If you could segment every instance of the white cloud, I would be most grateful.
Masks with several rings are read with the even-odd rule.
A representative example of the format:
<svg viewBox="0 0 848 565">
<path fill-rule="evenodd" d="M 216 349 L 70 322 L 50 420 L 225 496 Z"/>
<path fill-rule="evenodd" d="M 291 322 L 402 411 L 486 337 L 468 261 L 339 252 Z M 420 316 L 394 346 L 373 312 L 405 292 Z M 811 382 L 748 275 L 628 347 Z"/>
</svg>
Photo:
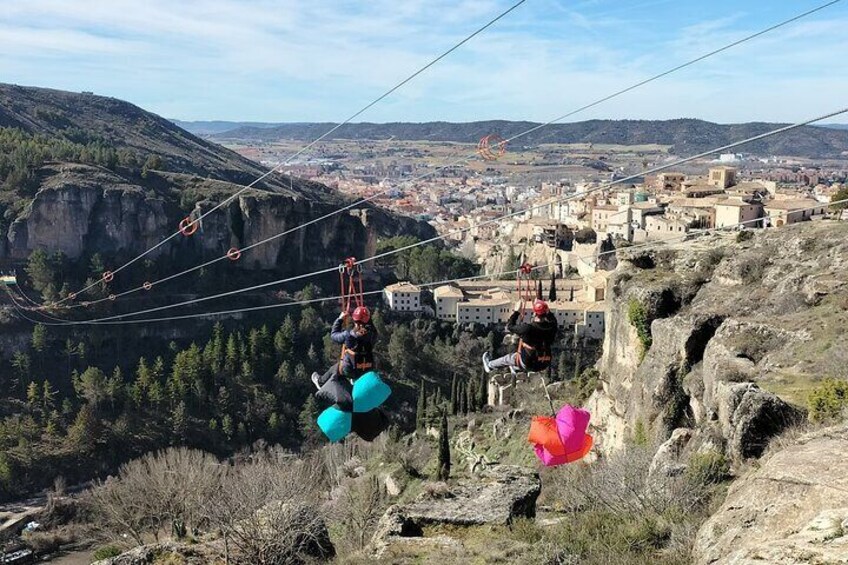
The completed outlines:
<svg viewBox="0 0 848 565">
<path fill-rule="evenodd" d="M 4 0 L 0 20 L 0 75 L 11 82 L 99 92 L 125 98 L 168 117 L 308 121 L 339 121 L 504 9 L 511 0 L 374 0 L 366 3 L 356 0 L 188 0 L 184 1 L 90 0 L 85 9 L 65 0 Z M 361 118 L 370 121 L 505 118 L 544 121 L 770 24 L 771 16 L 734 12 L 677 29 L 672 25 L 631 25 L 672 0 L 644 0 L 625 4 L 596 1 L 534 0 L 524 5 Z M 840 104 L 848 83 L 843 57 L 848 50 L 845 9 L 791 25 L 572 119 L 596 117 L 662 118 L 688 116 L 724 121 L 796 119 Z"/>
</svg>

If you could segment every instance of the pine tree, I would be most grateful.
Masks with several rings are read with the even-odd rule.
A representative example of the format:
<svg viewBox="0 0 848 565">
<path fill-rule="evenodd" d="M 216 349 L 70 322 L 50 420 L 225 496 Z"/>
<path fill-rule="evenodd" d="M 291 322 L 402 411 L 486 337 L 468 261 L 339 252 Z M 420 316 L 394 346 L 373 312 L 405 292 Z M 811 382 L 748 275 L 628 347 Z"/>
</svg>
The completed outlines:
<svg viewBox="0 0 848 565">
<path fill-rule="evenodd" d="M 268 423 L 268 432 L 271 439 L 276 439 L 280 433 L 281 429 L 281 421 L 279 416 L 277 412 L 272 412 L 269 418 Z"/>
<path fill-rule="evenodd" d="M 469 413 L 472 413 L 476 411 L 476 403 L 477 399 L 476 390 L 476 382 L 473 378 L 469 378 L 468 382 L 467 391 L 467 408 Z"/>
<path fill-rule="evenodd" d="M 451 388 L 450 403 L 450 407 L 451 415 L 457 415 L 458 409 L 457 386 L 458 386 L 456 373 L 454 373 L 452 377 Z"/>
<path fill-rule="evenodd" d="M 188 421 L 187 420 L 187 411 L 185 401 L 180 400 L 172 412 L 171 419 L 171 423 L 174 439 L 180 443 L 185 441 Z"/>
<path fill-rule="evenodd" d="M 224 366 L 224 371 L 230 378 L 234 378 L 239 367 L 240 363 L 239 350 L 237 340 L 235 334 L 230 334 L 227 341 L 226 348 Z"/>
<path fill-rule="evenodd" d="M 59 435 L 59 430 L 60 416 L 57 410 L 52 410 L 49 414 L 45 428 L 45 433 L 51 437 L 55 437 Z"/>
<path fill-rule="evenodd" d="M 451 466 L 447 416 L 443 410 L 441 421 L 439 439 L 438 464 L 437 477 L 439 480 L 446 481 L 449 479 Z"/>
<path fill-rule="evenodd" d="M 223 416 L 221 424 L 221 428 L 227 440 L 228 441 L 232 441 L 235 433 L 235 429 L 233 421 L 230 415 L 227 414 Z"/>
<path fill-rule="evenodd" d="M 555 275 L 552 271 L 551 277 L 549 293 L 548 297 L 549 301 L 553 302 L 557 300 L 556 283 Z"/>
<path fill-rule="evenodd" d="M 294 321 L 291 315 L 287 315 L 279 330 L 275 333 L 274 340 L 274 348 L 278 362 L 289 359 L 292 354 L 293 342 L 295 338 L 295 328 Z"/>
<path fill-rule="evenodd" d="M 139 407 L 143 406 L 148 395 L 148 392 L 152 384 L 152 374 L 145 358 L 141 356 L 136 372 L 136 378 L 130 391 L 131 397 L 135 405 Z"/>
<path fill-rule="evenodd" d="M 426 423 L 426 411 L 427 407 L 426 398 L 426 392 L 425 383 L 422 378 L 419 385 L 419 392 L 416 413 L 416 428 L 420 429 L 424 427 Z"/>
<path fill-rule="evenodd" d="M 34 327 L 32 335 L 31 342 L 33 350 L 40 354 L 43 353 L 46 346 L 47 339 L 46 332 L 46 327 L 42 324 L 38 324 Z"/>
<path fill-rule="evenodd" d="M 55 408 L 55 392 L 52 387 L 49 381 L 45 379 L 43 383 L 42 392 L 42 408 L 45 414 L 53 412 Z"/>
<path fill-rule="evenodd" d="M 318 446 L 322 441 L 321 436 L 321 432 L 317 425 L 317 418 L 319 414 L 319 408 L 314 395 L 309 395 L 298 417 L 299 430 L 303 439 L 305 446 L 310 447 Z"/>
<path fill-rule="evenodd" d="M 40 390 L 38 384 L 34 381 L 29 383 L 27 390 L 27 403 L 28 407 L 32 410 L 36 409 L 39 405 Z"/>
</svg>

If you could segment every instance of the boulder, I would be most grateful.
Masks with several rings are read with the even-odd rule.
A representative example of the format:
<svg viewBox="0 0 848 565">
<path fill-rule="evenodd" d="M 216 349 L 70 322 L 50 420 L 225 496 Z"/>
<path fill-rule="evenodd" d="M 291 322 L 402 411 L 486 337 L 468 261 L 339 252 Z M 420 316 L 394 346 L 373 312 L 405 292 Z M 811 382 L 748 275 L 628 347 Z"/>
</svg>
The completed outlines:
<svg viewBox="0 0 848 565">
<path fill-rule="evenodd" d="M 686 465 L 680 462 L 681 455 L 693 436 L 693 430 L 686 428 L 678 428 L 672 432 L 671 437 L 659 447 L 652 460 L 649 470 L 649 476 L 674 476 L 678 475 L 685 471 Z"/>
<path fill-rule="evenodd" d="M 733 459 L 742 460 L 761 456 L 770 439 L 803 418 L 803 412 L 791 406 L 773 394 L 762 390 L 754 383 L 718 383 L 717 390 L 719 424 L 722 430 L 722 434 L 728 441 L 727 453 Z"/>
<path fill-rule="evenodd" d="M 91 565 L 147 565 L 160 562 L 165 559 L 170 559 L 188 565 L 200 565 L 208 562 L 208 556 L 197 547 L 175 542 L 166 542 L 136 547 L 115 557 L 97 561 Z"/>
<path fill-rule="evenodd" d="M 383 476 L 383 483 L 387 494 L 392 497 L 395 497 L 400 495 L 402 491 L 402 486 L 398 479 L 392 474 L 388 473 Z"/>
<path fill-rule="evenodd" d="M 803 435 L 796 443 L 775 453 L 754 470 L 733 484 L 723 505 L 701 528 L 695 541 L 694 558 L 698 564 L 746 564 L 845 563 L 848 555 L 848 457 L 848 424 Z"/>
<path fill-rule="evenodd" d="M 437 497 L 424 493 L 413 503 L 391 507 L 381 519 L 374 537 L 376 543 L 393 536 L 406 537 L 422 536 L 423 526 L 434 525 L 468 526 L 488 524 L 505 526 L 518 517 L 535 517 L 536 501 L 541 489 L 538 473 L 516 466 L 496 466 L 484 470 L 478 479 L 463 481 L 448 487 L 448 491 Z"/>
</svg>

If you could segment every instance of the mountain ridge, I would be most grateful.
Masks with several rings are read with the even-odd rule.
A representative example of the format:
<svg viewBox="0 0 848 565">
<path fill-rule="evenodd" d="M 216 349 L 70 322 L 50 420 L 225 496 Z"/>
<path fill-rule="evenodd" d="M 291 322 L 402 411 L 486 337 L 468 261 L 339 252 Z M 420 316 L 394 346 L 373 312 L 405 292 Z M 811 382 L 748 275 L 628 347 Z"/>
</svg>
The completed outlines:
<svg viewBox="0 0 848 565">
<path fill-rule="evenodd" d="M 682 155 L 705 151 L 770 131 L 788 124 L 757 122 L 738 124 L 719 124 L 691 118 L 681 118 L 670 120 L 596 120 L 548 125 L 515 141 L 521 146 L 533 146 L 545 143 L 585 143 L 627 145 L 659 144 L 671 146 L 674 153 Z M 327 139 L 386 140 L 393 137 L 400 140 L 475 143 L 483 136 L 494 133 L 508 139 L 541 124 L 525 121 L 489 120 L 463 123 L 442 121 L 409 123 L 400 122 L 378 123 L 363 122 L 343 125 Z M 848 131 L 837 126 L 805 126 L 786 134 L 752 143 L 745 148 L 746 152 L 763 155 L 786 155 L 815 158 L 835 158 L 842 157 L 848 144 Z M 249 140 L 268 142 L 283 140 L 310 140 L 318 137 L 336 124 L 330 123 L 288 123 L 270 127 L 245 126 L 212 135 L 208 138 L 216 141 Z"/>
</svg>

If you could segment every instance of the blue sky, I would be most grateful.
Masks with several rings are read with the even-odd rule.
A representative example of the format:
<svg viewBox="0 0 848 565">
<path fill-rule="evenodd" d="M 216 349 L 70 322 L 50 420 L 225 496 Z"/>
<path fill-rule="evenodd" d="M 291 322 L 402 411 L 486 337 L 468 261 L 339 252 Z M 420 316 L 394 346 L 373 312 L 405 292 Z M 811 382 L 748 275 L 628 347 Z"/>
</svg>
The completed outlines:
<svg viewBox="0 0 848 565">
<path fill-rule="evenodd" d="M 3 0 L 0 15 L 0 81 L 116 96 L 170 118 L 270 121 L 340 121 L 510 5 L 515 0 Z M 399 92 L 360 117 L 361 122 L 504 119 L 545 121 L 681 62 L 818 5 L 825 0 L 528 0 L 524 5 Z M 693 117 L 726 123 L 748 121 L 795 121 L 848 104 L 848 0 L 813 16 L 570 119 L 611 118 L 654 119 Z"/>
</svg>

